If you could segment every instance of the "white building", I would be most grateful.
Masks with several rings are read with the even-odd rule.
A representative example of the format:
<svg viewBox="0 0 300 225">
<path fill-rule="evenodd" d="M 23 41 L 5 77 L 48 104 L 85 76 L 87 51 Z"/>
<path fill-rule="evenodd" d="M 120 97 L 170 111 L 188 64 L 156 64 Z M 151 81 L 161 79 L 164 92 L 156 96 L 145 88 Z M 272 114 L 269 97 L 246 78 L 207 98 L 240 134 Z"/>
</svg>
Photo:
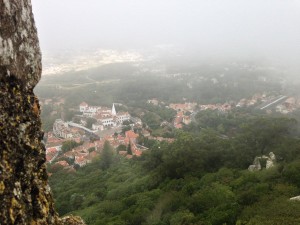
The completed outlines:
<svg viewBox="0 0 300 225">
<path fill-rule="evenodd" d="M 105 117 L 101 119 L 97 122 L 101 122 L 103 125 L 104 126 L 116 126 L 116 122 L 114 118 L 112 117 Z"/>
<path fill-rule="evenodd" d="M 102 123 L 100 122 L 98 122 L 92 125 L 92 127 L 93 130 L 99 130 L 97 131 L 101 130 L 100 131 L 104 130 L 104 127 Z"/>
<path fill-rule="evenodd" d="M 82 102 L 79 107 L 81 113 L 82 111 L 83 115 L 83 116 L 96 118 L 97 122 L 98 123 L 93 124 L 93 129 L 96 130 L 102 130 L 104 126 L 105 127 L 112 126 L 116 126 L 120 123 L 122 125 L 124 121 L 130 120 L 130 114 L 127 112 L 121 112 L 117 113 L 115 107 L 114 103 L 111 109 L 105 107 L 95 106 L 89 106 L 86 102 Z"/>
<path fill-rule="evenodd" d="M 82 102 L 79 107 L 80 108 L 80 112 L 82 112 L 84 116 L 92 117 L 96 115 L 97 113 L 101 111 L 101 107 L 97 106 L 89 106 L 87 103 L 83 102 Z"/>
<path fill-rule="evenodd" d="M 65 139 L 72 138 L 73 136 L 73 135 L 70 131 L 70 129 L 68 125 L 69 124 L 60 119 L 57 119 L 53 125 L 53 132 L 55 136 L 60 137 Z"/>
<path fill-rule="evenodd" d="M 122 124 L 123 124 L 124 121 L 126 121 L 130 120 L 130 114 L 127 112 L 121 112 L 119 113 L 118 113 L 116 117 L 117 123 Z"/>
<path fill-rule="evenodd" d="M 81 112 L 85 112 L 88 106 L 89 105 L 85 102 L 83 102 L 79 105 L 80 111 Z"/>
</svg>

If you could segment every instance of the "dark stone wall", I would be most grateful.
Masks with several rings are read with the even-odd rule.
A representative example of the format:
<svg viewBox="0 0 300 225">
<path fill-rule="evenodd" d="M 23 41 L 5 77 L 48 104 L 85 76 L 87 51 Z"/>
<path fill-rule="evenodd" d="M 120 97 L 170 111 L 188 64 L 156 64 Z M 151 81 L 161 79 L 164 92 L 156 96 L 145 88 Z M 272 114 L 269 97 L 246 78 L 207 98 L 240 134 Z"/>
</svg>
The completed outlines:
<svg viewBox="0 0 300 225">
<path fill-rule="evenodd" d="M 32 90 L 39 80 L 41 75 L 41 56 L 36 29 L 34 23 L 30 0 L 0 0 L 0 224 L 72 224 L 84 224 L 80 218 L 74 217 L 68 217 L 60 219 L 54 209 L 54 205 L 50 189 L 47 182 L 47 176 L 45 164 L 45 148 L 42 142 L 43 133 L 41 129 L 40 112 L 38 100 Z"/>
<path fill-rule="evenodd" d="M 43 136 L 41 129 L 41 123 L 39 117 L 39 107 L 38 102 L 31 89 L 24 88 L 24 84 L 15 75 L 7 75 L 0 77 L 0 147 L 1 149 L 0 156 L 0 221 L 4 224 L 32 224 L 32 222 L 39 224 L 58 224 L 57 216 L 55 212 L 49 186 L 47 184 L 47 175 L 45 165 L 45 149 L 41 141 Z M 1 69 L 0 75 L 5 74 Z"/>
</svg>

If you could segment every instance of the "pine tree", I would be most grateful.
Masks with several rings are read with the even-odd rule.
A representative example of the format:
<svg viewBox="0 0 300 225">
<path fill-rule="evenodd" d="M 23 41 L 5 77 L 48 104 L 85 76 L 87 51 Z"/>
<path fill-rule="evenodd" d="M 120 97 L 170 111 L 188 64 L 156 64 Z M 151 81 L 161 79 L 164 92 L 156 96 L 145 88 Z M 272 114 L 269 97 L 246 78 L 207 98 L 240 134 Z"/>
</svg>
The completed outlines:
<svg viewBox="0 0 300 225">
<path fill-rule="evenodd" d="M 132 153 L 131 144 L 129 142 L 127 149 L 127 154 L 132 155 Z"/>
<path fill-rule="evenodd" d="M 112 151 L 112 147 L 108 141 L 105 141 L 103 150 L 101 154 L 101 156 L 100 165 L 101 169 L 105 170 L 109 168 L 112 163 L 113 153 Z"/>
</svg>

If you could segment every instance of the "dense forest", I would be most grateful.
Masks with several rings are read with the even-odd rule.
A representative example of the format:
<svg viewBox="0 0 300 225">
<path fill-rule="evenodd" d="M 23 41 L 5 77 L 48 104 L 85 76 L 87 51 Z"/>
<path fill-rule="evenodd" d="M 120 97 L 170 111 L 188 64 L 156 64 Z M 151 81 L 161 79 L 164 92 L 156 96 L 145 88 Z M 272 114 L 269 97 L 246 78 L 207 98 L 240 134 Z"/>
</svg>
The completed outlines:
<svg viewBox="0 0 300 225">
<path fill-rule="evenodd" d="M 50 177 L 50 182 L 56 201 L 56 207 L 60 214 L 74 214 L 79 215 L 89 224 L 128 224 L 132 225 L 145 224 L 157 225 L 210 224 L 214 225 L 225 224 L 259 224 L 263 225 L 286 224 L 300 224 L 300 203 L 288 199 L 300 194 L 300 141 L 297 134 L 297 121 L 288 118 L 254 115 L 243 117 L 243 122 L 239 122 L 241 118 L 230 119 L 231 124 L 228 128 L 228 118 L 220 119 L 217 127 L 207 125 L 207 128 L 199 128 L 200 125 L 192 124 L 183 131 L 177 131 L 175 143 L 153 143 L 152 147 L 139 158 L 128 160 L 114 154 L 110 155 L 109 166 L 103 167 L 103 163 L 108 157 L 102 157 L 86 167 L 80 169 L 75 173 L 69 174 L 60 169 Z M 255 157 L 264 154 L 266 155 L 273 151 L 278 161 L 274 167 L 254 172 L 246 170 Z M 224 138 L 221 134 L 226 129 L 235 131 L 228 137 Z M 219 129 L 219 125 L 225 126 L 221 133 Z M 106 146 L 106 151 L 112 148 Z"/>
<path fill-rule="evenodd" d="M 268 114 L 257 107 L 235 108 L 228 112 L 222 112 L 215 110 L 197 111 L 191 123 L 178 130 L 169 125 L 162 127 L 161 123 L 165 121 L 170 124 L 177 112 L 167 107 L 171 103 L 178 103 L 188 101 L 203 104 L 236 102 L 243 98 L 248 98 L 258 93 L 267 93 L 271 95 L 287 94 L 286 88 L 276 72 L 261 68 L 232 65 L 207 65 L 183 67 L 172 63 L 161 71 L 146 65 L 113 64 L 81 72 L 45 78 L 35 90 L 41 99 L 64 97 L 66 103 L 59 105 L 43 105 L 42 113 L 43 128 L 47 131 L 51 130 L 54 119 L 62 117 L 66 120 L 71 120 L 78 110 L 79 103 L 83 101 L 96 105 L 111 106 L 112 102 L 118 102 L 117 110 L 129 111 L 131 115 L 142 118 L 143 125 L 147 125 L 153 136 L 172 137 L 175 141 L 170 143 L 151 140 L 141 134 L 137 141 L 149 148 L 139 157 L 127 159 L 117 154 L 116 150 L 106 142 L 100 157 L 83 168 L 76 167 L 76 172 L 67 172 L 61 166 L 49 167 L 50 177 L 50 185 L 54 195 L 56 208 L 60 215 L 74 214 L 82 217 L 87 224 L 96 225 L 257 225 L 289 225 L 300 224 L 300 202 L 288 200 L 300 194 L 300 148 L 299 109 L 287 115 L 283 115 L 275 112 Z M 259 171 L 248 171 L 256 156 L 268 156 L 272 152 L 276 157 L 275 166 L 266 169 L 266 161 L 261 162 L 263 169 Z M 159 105 L 148 104 L 146 101 L 153 98 L 159 99 Z M 297 88 L 288 90 L 294 95 Z M 124 151 L 127 146 L 121 146 Z"/>
</svg>

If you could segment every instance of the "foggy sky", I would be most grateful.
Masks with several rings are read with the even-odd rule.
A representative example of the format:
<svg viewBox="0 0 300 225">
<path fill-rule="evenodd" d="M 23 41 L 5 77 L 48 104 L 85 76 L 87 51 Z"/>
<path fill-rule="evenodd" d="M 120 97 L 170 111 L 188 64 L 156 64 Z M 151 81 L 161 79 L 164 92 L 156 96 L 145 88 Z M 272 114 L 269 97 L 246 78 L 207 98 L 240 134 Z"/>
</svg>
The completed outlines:
<svg viewBox="0 0 300 225">
<path fill-rule="evenodd" d="M 87 48 L 91 47 L 110 48 L 125 48 L 123 49 L 150 47 L 157 45 L 170 44 L 197 51 L 201 54 L 224 55 L 229 54 L 245 56 L 273 57 L 297 62 L 300 58 L 300 1 L 296 0 L 32 0 L 33 9 L 41 43 L 42 50 L 50 50 L 70 48 Z"/>
</svg>

